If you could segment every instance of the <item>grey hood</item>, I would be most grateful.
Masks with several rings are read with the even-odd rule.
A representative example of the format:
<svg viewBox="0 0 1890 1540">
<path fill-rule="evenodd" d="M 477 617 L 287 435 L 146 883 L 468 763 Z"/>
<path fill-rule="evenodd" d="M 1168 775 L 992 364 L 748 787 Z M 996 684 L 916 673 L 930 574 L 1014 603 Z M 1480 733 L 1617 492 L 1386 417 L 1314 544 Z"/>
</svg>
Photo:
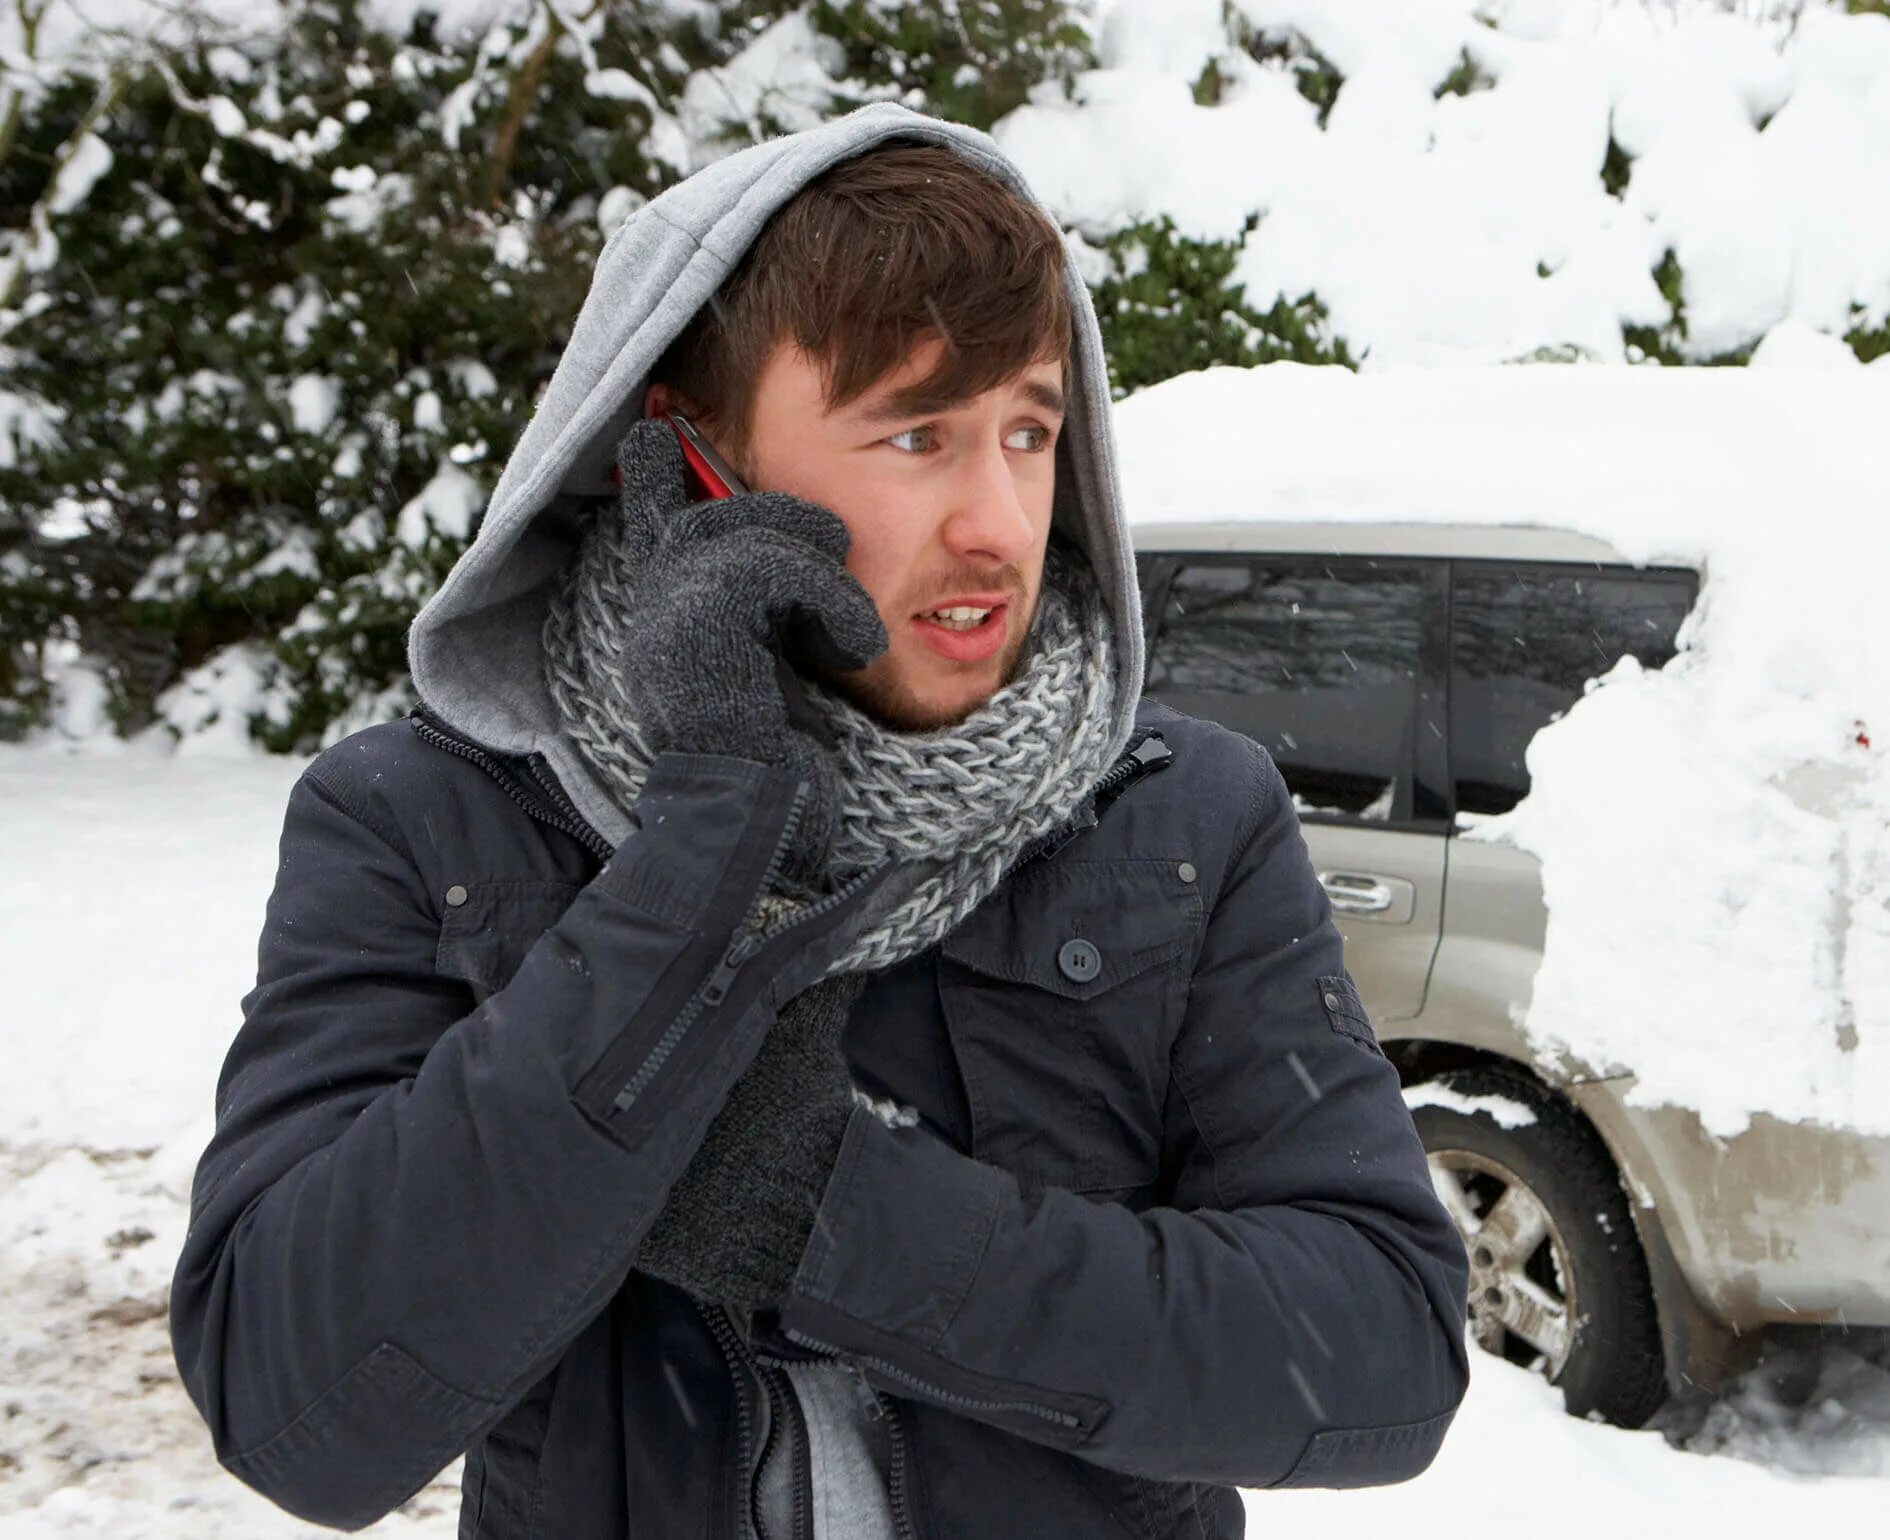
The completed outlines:
<svg viewBox="0 0 1890 1540">
<path fill-rule="evenodd" d="M 931 141 L 960 154 L 1042 208 L 1017 169 L 982 132 L 881 102 L 812 129 L 747 148 L 698 172 L 631 215 L 606 243 L 560 364 L 500 476 L 476 538 L 413 622 L 407 646 L 416 691 L 433 712 L 465 735 L 506 754 L 542 752 L 581 812 L 613 846 L 623 838 L 629 822 L 566 738 L 543 680 L 542 629 L 550 598 L 575 549 L 588 499 L 610 494 L 615 445 L 640 413 L 645 378 L 664 350 L 717 288 L 778 208 L 830 166 L 896 136 Z M 1110 606 L 1118 640 L 1120 681 L 1112 756 L 1127 740 L 1142 682 L 1143 656 L 1138 588 L 1114 461 L 1107 378 L 1094 308 L 1072 260 L 1064 262 L 1075 318 L 1070 408 L 1059 444 L 1054 524 L 1086 551 Z"/>
</svg>

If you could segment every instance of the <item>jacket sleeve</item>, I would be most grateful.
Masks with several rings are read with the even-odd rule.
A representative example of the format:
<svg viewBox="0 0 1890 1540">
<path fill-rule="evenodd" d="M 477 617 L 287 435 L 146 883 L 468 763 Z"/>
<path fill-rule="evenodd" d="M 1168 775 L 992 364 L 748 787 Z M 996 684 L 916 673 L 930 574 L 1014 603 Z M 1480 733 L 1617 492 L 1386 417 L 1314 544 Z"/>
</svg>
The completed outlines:
<svg viewBox="0 0 1890 1540">
<path fill-rule="evenodd" d="M 1395 1070 L 1379 1050 L 1342 959 L 1342 945 L 1278 768 L 1258 748 L 1253 799 L 1207 923 L 1173 1057 L 1171 1092 L 1186 1105 L 1172 1205 L 1138 1213 L 1050 1187 L 1035 1193 L 919 1129 L 894 1129 L 856 1111 L 781 1324 L 792 1337 L 855 1357 L 890 1392 L 941 1405 L 1104 1465 L 1152 1478 L 1237 1484 L 1347 1486 L 1402 1481 L 1431 1461 L 1467 1385 L 1465 1251 L 1436 1197 Z"/>
<path fill-rule="evenodd" d="M 347 758 L 345 743 L 314 762 L 290 793 L 254 987 L 217 1085 L 215 1133 L 194 1175 L 190 1226 L 175 1272 L 169 1315 L 176 1362 L 227 1469 L 298 1517 L 349 1530 L 365 1526 L 405 1500 L 517 1402 L 622 1283 L 640 1238 L 771 1019 L 772 990 L 798 986 L 765 956 L 707 1006 L 698 998 L 755 892 L 797 790 L 786 773 L 718 756 L 663 755 L 638 806 L 644 822 L 527 953 L 513 980 L 468 1014 L 464 987 L 434 973 L 441 911 L 370 772 Z M 618 1105 L 634 1072 L 643 1094 Z"/>
</svg>

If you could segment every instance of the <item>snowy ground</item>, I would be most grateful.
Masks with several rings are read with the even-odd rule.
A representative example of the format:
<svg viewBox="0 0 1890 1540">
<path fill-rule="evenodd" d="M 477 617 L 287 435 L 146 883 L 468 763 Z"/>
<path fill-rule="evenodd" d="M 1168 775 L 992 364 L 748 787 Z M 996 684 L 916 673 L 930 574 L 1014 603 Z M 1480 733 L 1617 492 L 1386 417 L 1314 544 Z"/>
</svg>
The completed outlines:
<svg viewBox="0 0 1890 1540">
<path fill-rule="evenodd" d="M 175 1379 L 163 1318 L 170 1268 L 182 1239 L 190 1171 L 207 1132 L 216 1071 L 253 969 L 255 933 L 273 870 L 281 807 L 299 761 L 119 753 L 79 755 L 0 749 L 0 1064 L 0 1327 L 0 1540 L 84 1536 L 270 1540 L 319 1532 L 286 1518 L 215 1467 L 204 1429 Z M 1760 1375 L 1718 1404 L 1689 1441 L 1712 1456 L 1675 1449 L 1657 1432 L 1630 1434 L 1565 1418 L 1547 1386 L 1482 1356 L 1469 1399 L 1437 1465 L 1413 1485 L 1360 1492 L 1254 1494 L 1254 1527 L 1367 1533 L 1391 1522 L 1408 1536 L 1456 1540 L 1474 1514 L 1525 1514 L 1539 1539 L 1591 1534 L 1597 1515 L 1641 1530 L 1772 1537 L 1787 1529 L 1864 1534 L 1880 1523 L 1890 1470 L 1890 1354 L 1857 1356 L 1858 1336 L 1797 1367 L 1812 1394 L 1794 1408 Z M 449 1538 L 456 1528 L 456 1468 L 369 1533 Z"/>
</svg>

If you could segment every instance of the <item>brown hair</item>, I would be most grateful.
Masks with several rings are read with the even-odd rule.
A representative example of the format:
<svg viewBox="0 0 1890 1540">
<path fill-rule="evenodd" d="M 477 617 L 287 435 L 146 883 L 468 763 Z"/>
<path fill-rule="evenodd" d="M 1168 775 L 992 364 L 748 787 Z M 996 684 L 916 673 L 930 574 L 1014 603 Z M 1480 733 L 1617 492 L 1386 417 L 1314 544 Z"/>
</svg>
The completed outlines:
<svg viewBox="0 0 1890 1540">
<path fill-rule="evenodd" d="M 745 453 L 757 378 L 775 346 L 789 340 L 824 366 L 828 410 L 855 400 L 927 340 L 947 343 L 931 376 L 900 394 L 915 400 L 960 401 L 994 387 L 1039 361 L 1068 360 L 1072 320 L 1060 231 L 1040 210 L 948 148 L 896 139 L 881 148 L 841 163 L 809 183 L 774 215 L 708 305 L 694 316 L 651 373 L 707 413 L 731 453 Z"/>
</svg>

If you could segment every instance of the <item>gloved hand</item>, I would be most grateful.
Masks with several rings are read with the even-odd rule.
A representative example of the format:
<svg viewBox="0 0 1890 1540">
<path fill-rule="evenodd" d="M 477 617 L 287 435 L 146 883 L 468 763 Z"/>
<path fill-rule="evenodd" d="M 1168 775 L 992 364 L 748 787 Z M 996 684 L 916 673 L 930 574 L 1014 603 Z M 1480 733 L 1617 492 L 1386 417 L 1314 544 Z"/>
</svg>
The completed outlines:
<svg viewBox="0 0 1890 1540">
<path fill-rule="evenodd" d="M 640 719 L 665 748 L 736 756 L 791 769 L 809 782 L 811 792 L 784 873 L 790 887 L 809 892 L 823 870 L 839 817 L 840 766 L 792 707 L 796 682 L 785 670 L 817 674 L 859 670 L 886 649 L 889 640 L 872 599 L 843 565 L 851 538 L 837 514 L 786 492 L 754 492 L 691 504 L 680 445 L 667 422 L 645 418 L 628 430 L 617 450 L 622 480 L 619 515 L 626 523 L 622 591 L 630 607 L 620 630 L 608 640 Z"/>
<path fill-rule="evenodd" d="M 853 1103 L 850 1075 L 840 1046 L 843 1030 L 865 980 L 864 972 L 827 977 L 787 1002 L 754 1059 L 736 1084 L 642 1242 L 634 1265 L 642 1271 L 677 1285 L 699 1299 L 749 1312 L 785 1294 L 813 1232 L 816 1213 L 837 1156 Z"/>
</svg>

